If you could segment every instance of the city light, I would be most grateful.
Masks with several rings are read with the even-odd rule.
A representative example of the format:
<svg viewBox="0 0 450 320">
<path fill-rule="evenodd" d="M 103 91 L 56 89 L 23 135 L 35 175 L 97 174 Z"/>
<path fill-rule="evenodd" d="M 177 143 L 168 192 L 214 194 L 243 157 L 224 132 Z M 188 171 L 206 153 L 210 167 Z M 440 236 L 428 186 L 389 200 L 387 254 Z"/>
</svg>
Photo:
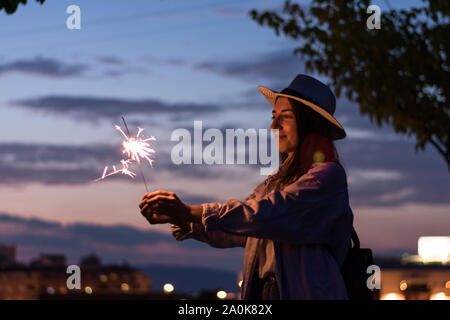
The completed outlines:
<svg viewBox="0 0 450 320">
<path fill-rule="evenodd" d="M 165 293 L 169 294 L 173 292 L 174 290 L 174 286 L 170 283 L 166 283 L 165 285 L 164 283 L 163 289 Z"/>
<path fill-rule="evenodd" d="M 407 282 L 406 280 L 402 280 L 400 283 L 400 289 L 401 291 L 405 291 L 407 288 L 408 287 Z"/>
<path fill-rule="evenodd" d="M 90 293 L 91 295 L 93 291 L 91 287 L 90 286 L 86 286 L 85 289 L 85 293 L 90 295 Z"/>
<path fill-rule="evenodd" d="M 431 262 L 437 262 L 446 263 L 450 262 L 450 237 L 446 236 L 428 236 L 424 237 L 420 237 L 418 241 L 418 253 L 420 257 L 424 263 Z"/>
<path fill-rule="evenodd" d="M 450 300 L 450 297 L 444 294 L 446 293 L 443 292 L 439 292 L 434 294 L 430 297 L 430 300 Z"/>
<path fill-rule="evenodd" d="M 241 280 L 238 282 L 238 285 L 241 289 L 243 282 L 243 280 Z"/>
<path fill-rule="evenodd" d="M 406 300 L 404 295 L 395 293 L 389 293 L 385 295 L 380 299 L 383 300 Z"/>
<path fill-rule="evenodd" d="M 226 299 L 227 295 L 227 293 L 225 291 L 221 290 L 217 292 L 217 297 L 220 299 Z"/>
<path fill-rule="evenodd" d="M 121 286 L 121 290 L 125 292 L 128 292 L 129 290 L 129 285 L 126 283 L 122 283 Z"/>
<path fill-rule="evenodd" d="M 446 281 L 445 286 L 446 289 L 450 289 L 450 281 Z"/>
<path fill-rule="evenodd" d="M 232 292 L 228 292 L 230 293 L 227 293 L 227 299 L 235 299 L 236 298 L 236 294 Z"/>
<path fill-rule="evenodd" d="M 99 276 L 99 280 L 102 282 L 107 282 L 108 279 L 107 276 L 108 275 L 102 274 Z"/>
</svg>

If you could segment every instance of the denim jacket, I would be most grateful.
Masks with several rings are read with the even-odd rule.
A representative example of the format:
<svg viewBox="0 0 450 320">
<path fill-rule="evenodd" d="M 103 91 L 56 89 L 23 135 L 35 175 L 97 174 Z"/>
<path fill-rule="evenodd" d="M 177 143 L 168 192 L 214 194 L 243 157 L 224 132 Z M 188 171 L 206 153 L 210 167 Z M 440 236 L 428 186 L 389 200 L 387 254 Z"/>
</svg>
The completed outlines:
<svg viewBox="0 0 450 320">
<path fill-rule="evenodd" d="M 265 238 L 274 242 L 275 272 L 281 299 L 347 299 L 346 289 L 340 270 L 350 245 L 350 237 L 353 220 L 353 214 L 349 204 L 346 175 L 344 169 L 336 162 L 322 162 L 313 164 L 309 171 L 282 190 L 273 190 L 267 193 L 266 188 L 267 184 L 274 176 L 269 176 L 266 180 L 256 187 L 253 193 L 244 201 L 231 199 L 222 204 L 218 203 L 203 203 L 202 223 L 190 223 L 189 228 L 172 225 L 172 233 L 178 241 L 193 238 L 217 248 L 244 247 L 243 280 L 240 296 L 244 299 L 251 299 L 252 281 L 255 267 L 258 239 Z"/>
</svg>

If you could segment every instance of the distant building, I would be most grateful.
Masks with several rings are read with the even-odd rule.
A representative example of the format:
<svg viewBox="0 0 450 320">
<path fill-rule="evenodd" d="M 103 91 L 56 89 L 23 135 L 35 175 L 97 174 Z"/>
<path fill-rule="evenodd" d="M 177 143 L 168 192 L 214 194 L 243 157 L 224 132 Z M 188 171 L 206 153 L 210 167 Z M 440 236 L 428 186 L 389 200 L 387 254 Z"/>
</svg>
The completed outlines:
<svg viewBox="0 0 450 320">
<path fill-rule="evenodd" d="M 16 264 L 16 246 L 14 245 L 4 245 L 0 244 L 0 267 L 2 267 L 11 266 Z"/>
<path fill-rule="evenodd" d="M 399 300 L 427 300 L 431 299 L 450 300 L 450 237 L 421 237 L 418 241 L 418 255 L 405 255 L 401 258 L 397 259 L 376 259 L 375 263 L 379 265 L 381 269 L 381 288 L 379 294 L 380 299 Z"/>
<path fill-rule="evenodd" d="M 450 299 L 450 266 L 436 265 L 425 265 L 413 264 L 403 265 L 400 264 L 396 265 L 381 265 L 381 289 L 379 294 L 380 299 L 393 300 L 419 300 L 442 299 Z"/>
<path fill-rule="evenodd" d="M 92 254 L 81 258 L 80 262 L 80 266 L 83 268 L 89 268 L 91 269 L 96 268 L 100 268 L 101 266 L 101 262 L 100 258 L 96 255 L 94 254 Z"/>
<path fill-rule="evenodd" d="M 65 267 L 66 265 L 66 259 L 65 255 L 61 254 L 55 254 L 51 255 L 47 254 L 40 254 L 39 258 L 33 259 L 30 263 L 30 267 Z"/>
<path fill-rule="evenodd" d="M 70 275 L 66 273 L 66 257 L 62 255 L 50 255 L 42 254 L 37 258 L 32 260 L 29 266 L 12 265 L 0 267 L 0 299 L 77 299 L 101 297 L 106 298 L 124 298 L 128 295 L 138 296 L 149 294 L 151 289 L 151 279 L 146 273 L 133 269 L 127 265 L 101 265 L 100 259 L 93 255 L 83 258 L 80 264 L 81 274 L 81 289 L 68 290 L 66 283 L 67 279 Z"/>
</svg>

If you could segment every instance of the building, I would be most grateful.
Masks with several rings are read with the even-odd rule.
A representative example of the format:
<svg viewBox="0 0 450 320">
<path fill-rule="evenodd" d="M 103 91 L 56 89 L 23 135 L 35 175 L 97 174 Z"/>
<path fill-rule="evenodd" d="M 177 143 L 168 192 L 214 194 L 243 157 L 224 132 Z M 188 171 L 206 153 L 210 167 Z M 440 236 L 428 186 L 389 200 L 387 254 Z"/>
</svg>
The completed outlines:
<svg viewBox="0 0 450 320">
<path fill-rule="evenodd" d="M 14 245 L 1 245 L 0 243 L 0 267 L 4 267 L 14 265 L 16 264 L 16 246 Z"/>
<path fill-rule="evenodd" d="M 381 288 L 379 292 L 380 299 L 393 300 L 450 300 L 450 237 L 421 237 L 418 241 L 418 255 L 405 255 L 398 259 L 376 259 L 375 263 L 381 267 Z"/>
<path fill-rule="evenodd" d="M 33 259 L 30 263 L 30 267 L 42 268 L 49 267 L 65 267 L 66 265 L 66 257 L 63 255 L 58 255 L 40 254 L 39 258 Z"/>
<path fill-rule="evenodd" d="M 134 269 L 126 265 L 102 265 L 99 258 L 91 255 L 82 259 L 80 266 L 80 289 L 69 290 L 67 286 L 67 279 L 72 274 L 67 273 L 66 259 L 64 255 L 48 255 L 42 254 L 37 258 L 32 260 L 29 266 L 11 264 L 0 268 L 0 299 L 74 299 L 95 298 L 100 296 L 106 298 L 121 298 L 127 295 L 140 296 L 149 294 L 151 290 L 151 279 L 146 273 Z"/>
</svg>

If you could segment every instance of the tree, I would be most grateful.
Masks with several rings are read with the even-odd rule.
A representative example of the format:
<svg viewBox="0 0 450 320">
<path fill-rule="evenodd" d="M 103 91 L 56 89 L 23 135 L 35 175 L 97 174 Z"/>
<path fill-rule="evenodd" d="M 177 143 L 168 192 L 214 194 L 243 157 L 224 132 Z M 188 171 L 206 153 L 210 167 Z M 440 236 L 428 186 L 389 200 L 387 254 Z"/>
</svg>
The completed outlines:
<svg viewBox="0 0 450 320">
<path fill-rule="evenodd" d="M 22 3 L 24 6 L 27 2 L 27 0 L 1 0 L 0 3 L 0 12 L 3 8 L 7 14 L 12 14 L 16 11 L 19 4 Z M 36 0 L 37 3 L 38 1 L 41 5 L 46 1 L 44 0 Z"/>
<path fill-rule="evenodd" d="M 286 0 L 282 10 L 261 12 L 250 10 L 250 17 L 261 25 L 266 25 L 274 30 L 278 36 L 281 32 L 287 37 L 299 40 L 299 46 L 294 50 L 294 54 L 300 54 L 305 60 L 307 72 L 315 71 L 319 74 L 328 76 L 331 81 L 330 85 L 338 97 L 343 93 L 351 100 L 358 104 L 360 113 L 364 115 L 368 114 L 372 122 L 376 121 L 378 127 L 383 124 L 392 125 L 396 132 L 415 137 L 415 150 L 424 149 L 425 145 L 430 144 L 443 156 L 450 171 L 449 141 L 450 123 L 449 101 L 450 91 L 449 61 L 450 57 L 450 0 L 422 0 L 425 4 L 420 7 L 382 12 L 381 19 L 381 29 L 368 30 L 366 23 L 369 16 L 367 9 L 370 4 L 370 0 L 313 0 L 307 8 Z"/>
</svg>

